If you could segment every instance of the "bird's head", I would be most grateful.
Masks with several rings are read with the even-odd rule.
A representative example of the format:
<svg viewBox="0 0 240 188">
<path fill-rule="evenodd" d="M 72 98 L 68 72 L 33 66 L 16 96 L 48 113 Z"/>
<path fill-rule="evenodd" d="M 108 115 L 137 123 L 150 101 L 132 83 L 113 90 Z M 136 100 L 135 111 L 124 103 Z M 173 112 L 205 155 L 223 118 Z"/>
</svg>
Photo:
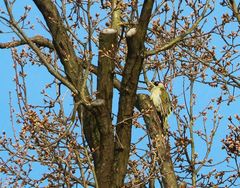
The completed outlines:
<svg viewBox="0 0 240 188">
<path fill-rule="evenodd" d="M 154 85 L 155 87 L 159 87 L 161 89 L 166 89 L 166 84 L 165 86 L 162 82 L 156 81 L 155 80 Z"/>
</svg>

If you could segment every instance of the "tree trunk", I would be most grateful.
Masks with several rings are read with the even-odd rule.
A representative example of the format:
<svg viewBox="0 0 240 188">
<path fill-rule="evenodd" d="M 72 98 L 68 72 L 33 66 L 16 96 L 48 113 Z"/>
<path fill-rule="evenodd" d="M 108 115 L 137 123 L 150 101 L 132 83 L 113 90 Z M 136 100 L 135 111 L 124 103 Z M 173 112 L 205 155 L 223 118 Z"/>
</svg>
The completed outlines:
<svg viewBox="0 0 240 188">
<path fill-rule="evenodd" d="M 121 83 L 119 104 L 117 121 L 118 123 L 116 130 L 116 135 L 118 138 L 115 142 L 115 154 L 113 187 L 118 188 L 124 186 L 124 179 L 126 174 L 129 157 L 130 151 L 131 137 L 132 123 L 131 119 L 136 99 L 136 93 L 139 77 L 141 71 L 144 58 L 144 43 L 147 31 L 148 24 L 150 19 L 154 0 L 145 0 L 143 6 L 139 20 L 139 22 L 136 28 L 132 28 L 126 33 L 128 50 L 127 55 L 126 63 L 124 67 L 123 78 Z"/>
</svg>

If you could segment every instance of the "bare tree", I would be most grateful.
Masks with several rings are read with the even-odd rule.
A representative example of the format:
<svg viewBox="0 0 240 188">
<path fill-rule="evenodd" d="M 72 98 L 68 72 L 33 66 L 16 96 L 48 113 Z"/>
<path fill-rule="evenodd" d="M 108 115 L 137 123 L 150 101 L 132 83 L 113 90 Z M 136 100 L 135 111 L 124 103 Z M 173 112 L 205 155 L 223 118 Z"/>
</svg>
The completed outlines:
<svg viewBox="0 0 240 188">
<path fill-rule="evenodd" d="M 193 187 L 229 187 L 238 185 L 240 148 L 239 125 L 240 115 L 225 117 L 220 114 L 221 108 L 233 105 L 239 97 L 240 80 L 239 73 L 239 32 L 240 14 L 236 1 L 223 1 L 220 8 L 225 10 L 224 14 L 214 17 L 215 7 L 220 6 L 214 1 L 164 1 L 144 0 L 143 2 L 114 0 L 108 1 L 33 0 L 30 5 L 21 7 L 21 17 L 14 13 L 19 7 L 16 0 L 3 0 L 0 18 L 2 28 L 1 33 L 2 37 L 11 31 L 13 39 L 8 41 L 1 40 L 0 49 L 11 49 L 15 73 L 16 92 L 18 101 L 17 123 L 14 121 L 15 107 L 10 96 L 11 123 L 21 125 L 20 131 L 13 129 L 15 138 L 8 138 L 4 132 L 0 141 L 1 151 L 8 157 L 0 157 L 0 170 L 5 178 L 1 186 L 25 186 L 40 187 L 44 186 L 55 187 L 73 187 L 78 185 L 104 188 L 113 187 L 162 187 L 171 188 L 192 186 Z M 163 128 L 165 123 L 154 107 L 147 93 L 154 80 L 160 80 L 168 85 L 168 91 L 171 97 L 173 112 L 170 118 L 168 132 Z M 30 104 L 27 83 L 28 74 L 25 70 L 28 64 L 42 68 L 46 68 L 53 78 L 41 92 L 44 104 Z M 225 123 L 228 118 L 229 132 L 220 144 L 213 145 L 218 130 L 225 130 L 219 126 Z M 217 90 L 220 94 L 203 100 L 198 92 L 198 87 L 211 91 Z M 226 151 L 226 156 L 220 162 L 217 157 L 210 157 L 215 146 Z M 70 91 L 73 106 L 70 114 L 66 112 L 69 108 L 64 98 L 66 89 Z M 33 176 L 32 173 L 36 165 L 47 169 L 38 176 Z M 33 17 L 32 6 L 37 9 L 40 18 Z M 55 88 L 55 95 L 48 93 L 49 88 Z M 216 39 L 222 42 L 220 46 L 214 46 Z M 198 106 L 198 98 L 204 102 Z M 224 170 L 218 166 L 226 166 Z"/>
</svg>

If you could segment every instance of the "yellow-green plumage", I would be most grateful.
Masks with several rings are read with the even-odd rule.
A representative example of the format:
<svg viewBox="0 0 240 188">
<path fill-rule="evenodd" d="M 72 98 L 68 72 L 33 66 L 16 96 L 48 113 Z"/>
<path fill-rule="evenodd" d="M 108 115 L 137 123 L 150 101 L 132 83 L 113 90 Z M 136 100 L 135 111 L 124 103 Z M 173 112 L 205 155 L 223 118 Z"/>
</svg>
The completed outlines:
<svg viewBox="0 0 240 188">
<path fill-rule="evenodd" d="M 170 98 L 168 93 L 165 88 L 163 84 L 159 82 L 155 82 L 153 87 L 152 88 L 150 92 L 151 92 L 150 98 L 152 101 L 164 124 L 164 129 L 168 129 L 167 118 L 168 116 L 171 112 L 172 111 Z"/>
</svg>

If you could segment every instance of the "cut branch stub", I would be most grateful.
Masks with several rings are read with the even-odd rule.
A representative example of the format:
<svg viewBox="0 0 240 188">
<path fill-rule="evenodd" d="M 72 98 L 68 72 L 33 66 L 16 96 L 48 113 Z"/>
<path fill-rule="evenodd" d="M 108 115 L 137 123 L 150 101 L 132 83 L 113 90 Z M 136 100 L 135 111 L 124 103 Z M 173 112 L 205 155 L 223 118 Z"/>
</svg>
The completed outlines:
<svg viewBox="0 0 240 188">
<path fill-rule="evenodd" d="M 118 142 L 115 142 L 115 153 L 114 160 L 115 158 L 114 167 L 114 187 L 122 187 L 124 183 L 124 179 L 127 171 L 127 166 L 129 159 L 131 142 L 131 138 L 132 122 L 131 118 L 133 114 L 134 105 L 136 100 L 136 94 L 139 77 L 142 68 L 144 57 L 143 57 L 145 37 L 146 38 L 147 29 L 151 15 L 154 0 L 145 0 L 143 6 L 137 27 L 129 30 L 127 35 L 127 45 L 128 49 L 126 61 L 123 72 L 122 76 L 123 76 L 121 84 L 120 93 L 119 103 L 118 114 L 117 120 L 118 124 L 116 128 L 116 135 L 118 138 Z"/>
<path fill-rule="evenodd" d="M 98 69 L 98 73 L 97 94 L 97 98 L 100 99 L 104 99 L 109 112 L 111 113 L 112 107 L 113 86 L 114 71 L 115 65 L 116 50 L 117 44 L 117 30 L 108 28 L 110 29 L 105 29 L 100 33 L 99 44 L 99 52 Z"/>
<path fill-rule="evenodd" d="M 100 33 L 99 42 L 99 51 L 98 68 L 97 91 L 97 100 L 104 100 L 104 104 L 96 108 L 97 112 L 96 117 L 97 121 L 97 125 L 100 135 L 99 159 L 98 157 L 97 159 L 95 168 L 99 187 L 107 187 L 105 188 L 111 187 L 112 181 L 112 176 L 114 156 L 114 133 L 112 125 L 112 116 L 111 118 L 112 110 L 113 87 L 114 77 L 115 59 L 117 51 L 117 30 L 113 29 L 105 29 Z"/>
</svg>

